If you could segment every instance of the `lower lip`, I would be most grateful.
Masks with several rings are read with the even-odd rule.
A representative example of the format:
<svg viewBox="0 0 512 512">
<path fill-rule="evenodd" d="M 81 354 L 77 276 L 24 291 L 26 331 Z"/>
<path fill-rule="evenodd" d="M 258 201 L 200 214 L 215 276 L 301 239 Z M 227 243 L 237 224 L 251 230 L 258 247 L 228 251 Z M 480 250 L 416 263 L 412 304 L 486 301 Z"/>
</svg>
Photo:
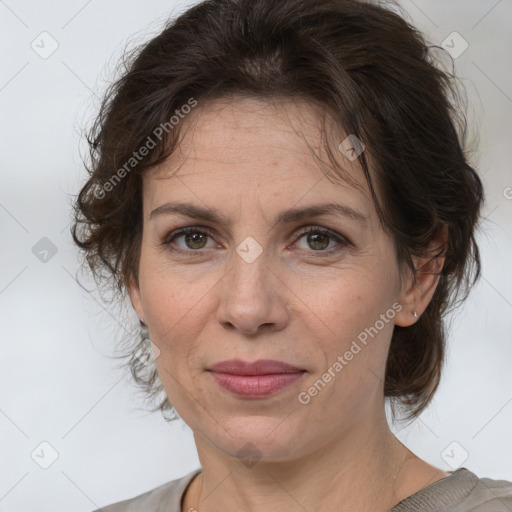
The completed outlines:
<svg viewBox="0 0 512 512">
<path fill-rule="evenodd" d="M 288 373 L 261 375 L 238 375 L 216 372 L 211 372 L 217 383 L 223 388 L 238 396 L 251 397 L 263 397 L 268 396 L 292 384 L 301 378 L 304 372 Z"/>
</svg>

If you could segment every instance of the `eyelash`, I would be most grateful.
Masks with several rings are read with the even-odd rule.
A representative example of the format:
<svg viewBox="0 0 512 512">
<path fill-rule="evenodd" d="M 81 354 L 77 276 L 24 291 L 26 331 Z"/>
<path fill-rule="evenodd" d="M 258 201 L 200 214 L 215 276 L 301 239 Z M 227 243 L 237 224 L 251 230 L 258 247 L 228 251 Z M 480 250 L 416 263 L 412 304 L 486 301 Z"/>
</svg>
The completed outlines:
<svg viewBox="0 0 512 512">
<path fill-rule="evenodd" d="M 206 249 L 200 250 L 189 250 L 177 248 L 170 248 L 171 243 L 178 237 L 190 233 L 197 233 L 206 235 L 213 238 L 212 233 L 206 228 L 192 227 L 181 228 L 172 232 L 163 239 L 162 245 L 169 248 L 173 251 L 186 254 L 190 256 L 195 256 L 204 255 Z M 300 232 L 296 240 L 297 241 L 301 239 L 304 235 L 311 233 L 319 233 L 327 235 L 331 238 L 338 242 L 339 248 L 335 249 L 314 251 L 314 250 L 309 251 L 313 253 L 318 253 L 319 256 L 331 255 L 339 251 L 343 247 L 349 245 L 348 240 L 342 236 L 329 229 L 318 226 L 309 226 L 309 227 Z"/>
</svg>

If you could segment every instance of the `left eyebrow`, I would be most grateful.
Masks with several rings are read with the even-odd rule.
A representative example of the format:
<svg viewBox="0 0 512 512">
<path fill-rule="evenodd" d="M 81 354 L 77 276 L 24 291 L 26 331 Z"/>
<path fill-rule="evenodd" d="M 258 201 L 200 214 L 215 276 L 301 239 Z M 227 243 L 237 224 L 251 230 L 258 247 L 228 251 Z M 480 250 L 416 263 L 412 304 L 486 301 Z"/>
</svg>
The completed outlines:
<svg viewBox="0 0 512 512">
<path fill-rule="evenodd" d="M 333 215 L 354 220 L 365 226 L 368 226 L 368 218 L 362 213 L 350 207 L 333 202 L 294 208 L 286 210 L 277 214 L 274 220 L 274 225 L 281 224 L 287 224 L 322 215 Z M 152 219 L 158 216 L 175 214 L 195 219 L 198 219 L 220 224 L 229 224 L 228 219 L 218 210 L 214 208 L 206 208 L 186 202 L 169 202 L 163 204 L 155 209 L 150 213 L 149 218 Z"/>
<path fill-rule="evenodd" d="M 325 204 L 313 205 L 290 209 L 282 212 L 278 214 L 275 220 L 275 224 L 281 223 L 282 224 L 295 222 L 303 220 L 307 218 L 315 217 L 323 215 L 334 215 L 354 220 L 364 225 L 368 225 L 368 218 L 362 213 L 350 207 L 336 203 L 323 203 Z"/>
</svg>

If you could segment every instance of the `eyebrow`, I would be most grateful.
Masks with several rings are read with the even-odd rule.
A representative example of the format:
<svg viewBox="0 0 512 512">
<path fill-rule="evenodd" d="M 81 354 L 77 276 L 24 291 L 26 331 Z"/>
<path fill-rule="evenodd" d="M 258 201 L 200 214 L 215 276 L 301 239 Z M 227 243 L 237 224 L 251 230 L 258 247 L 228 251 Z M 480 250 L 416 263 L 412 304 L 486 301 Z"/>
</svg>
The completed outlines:
<svg viewBox="0 0 512 512">
<path fill-rule="evenodd" d="M 350 207 L 336 203 L 331 202 L 289 209 L 277 214 L 274 220 L 274 225 L 291 223 L 303 220 L 309 218 L 324 215 L 333 215 L 354 220 L 364 225 L 368 225 L 368 218 L 360 212 Z M 151 212 L 149 216 L 150 220 L 162 215 L 169 215 L 176 214 L 187 217 L 211 222 L 219 224 L 229 224 L 229 220 L 216 208 L 206 208 L 186 202 L 167 202 L 158 207 Z"/>
</svg>

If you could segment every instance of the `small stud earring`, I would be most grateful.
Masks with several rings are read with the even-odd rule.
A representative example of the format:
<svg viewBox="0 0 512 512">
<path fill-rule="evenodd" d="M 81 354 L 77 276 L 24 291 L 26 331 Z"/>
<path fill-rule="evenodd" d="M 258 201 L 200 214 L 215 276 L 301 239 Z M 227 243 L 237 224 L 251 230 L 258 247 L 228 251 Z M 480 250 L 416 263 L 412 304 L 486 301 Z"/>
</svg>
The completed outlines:
<svg viewBox="0 0 512 512">
<path fill-rule="evenodd" d="M 417 312 L 415 311 L 414 310 L 413 315 L 416 319 L 418 316 Z"/>
</svg>

